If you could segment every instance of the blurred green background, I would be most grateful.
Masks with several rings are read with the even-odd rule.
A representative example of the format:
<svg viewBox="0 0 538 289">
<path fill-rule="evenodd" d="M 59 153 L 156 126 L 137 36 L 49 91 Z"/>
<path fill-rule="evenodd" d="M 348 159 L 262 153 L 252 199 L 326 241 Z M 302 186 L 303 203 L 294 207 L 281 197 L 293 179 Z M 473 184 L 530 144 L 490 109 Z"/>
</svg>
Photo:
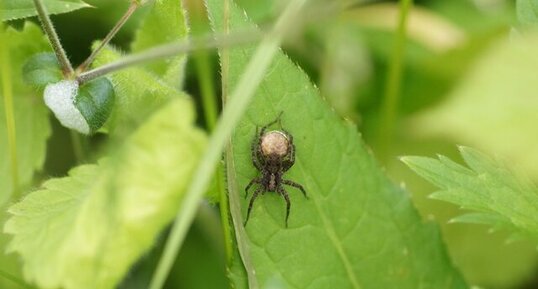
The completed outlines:
<svg viewBox="0 0 538 289">
<path fill-rule="evenodd" d="M 450 256 L 470 284 L 484 288 L 538 288 L 538 255 L 535 244 L 522 240 L 508 242 L 508 232 L 491 232 L 484 226 L 447 223 L 452 218 L 462 213 L 456 206 L 426 198 L 435 189 L 400 163 L 396 157 L 404 155 L 419 155 L 434 156 L 437 152 L 458 160 L 457 145 L 470 145 L 493 155 L 500 155 L 515 166 L 527 172 L 532 179 L 538 180 L 538 141 L 535 126 L 538 121 L 538 83 L 536 79 L 537 56 L 517 50 L 508 43 L 536 43 L 532 25 L 517 23 L 515 1 L 497 0 L 432 0 L 415 1 L 408 23 L 408 39 L 403 61 L 402 83 L 399 92 L 397 123 L 390 141 L 380 139 L 380 114 L 398 15 L 398 1 L 364 1 L 349 5 L 350 1 L 326 1 L 316 0 L 305 23 L 298 23 L 297 33 L 287 40 L 284 50 L 309 74 L 327 100 L 341 116 L 355 123 L 389 175 L 395 182 L 405 184 L 424 219 L 436 221 L 441 226 Z M 218 218 L 213 209 L 207 208 L 194 224 L 169 281 L 168 288 L 227 288 Z M 127 0 L 87 0 L 95 9 L 85 9 L 52 17 L 69 57 L 77 65 L 89 54 L 92 41 L 102 38 L 129 6 Z M 71 148 L 69 132 L 54 120 L 54 131 L 49 144 L 44 177 L 64 175 L 75 162 L 73 154 L 63 148 Z M 275 18 L 283 2 L 276 0 L 239 0 L 240 4 L 262 28 Z M 144 288 L 144 274 L 150 274 L 161 246 L 142 260 L 125 281 L 122 288 Z M 147 11 L 140 9 L 111 43 L 126 51 L 138 19 Z M 200 103 L 197 80 L 193 65 L 189 63 L 185 89 Z M 21 26 L 23 21 L 13 21 L 10 25 Z M 214 68 L 218 67 L 217 58 L 214 54 Z M 339 10 L 340 5 L 345 5 L 345 10 Z"/>
</svg>

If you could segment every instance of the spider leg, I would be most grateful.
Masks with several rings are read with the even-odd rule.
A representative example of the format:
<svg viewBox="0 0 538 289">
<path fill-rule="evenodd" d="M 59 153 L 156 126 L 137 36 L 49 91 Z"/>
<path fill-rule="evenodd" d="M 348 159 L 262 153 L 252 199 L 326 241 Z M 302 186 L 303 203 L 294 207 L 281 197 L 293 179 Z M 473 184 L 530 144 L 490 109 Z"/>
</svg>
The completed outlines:
<svg viewBox="0 0 538 289">
<path fill-rule="evenodd" d="M 254 167 L 258 170 L 261 171 L 262 166 L 262 162 L 260 161 L 259 154 L 259 144 L 258 127 L 256 127 L 256 139 L 252 142 L 251 147 L 251 156 Z"/>
<path fill-rule="evenodd" d="M 264 126 L 263 126 L 261 130 L 260 135 L 261 137 L 264 134 L 268 127 L 272 126 L 273 125 L 278 122 L 280 125 L 280 120 L 283 113 L 283 111 L 281 111 L 276 119 Z"/>
<path fill-rule="evenodd" d="M 295 149 L 296 149 L 293 141 L 293 137 L 290 133 L 283 129 L 281 129 L 286 135 L 288 139 L 290 145 L 288 146 L 288 150 L 287 154 L 289 157 L 283 161 L 283 171 L 288 171 L 295 162 Z"/>
<path fill-rule="evenodd" d="M 246 187 L 245 190 L 245 200 L 248 196 L 248 192 L 252 185 L 256 183 L 261 183 L 261 178 L 259 177 L 255 177 L 257 178 L 252 179 Z"/>
<path fill-rule="evenodd" d="M 278 188 L 278 192 L 283 196 L 286 202 L 286 211 L 285 226 L 287 229 L 288 225 L 288 218 L 289 216 L 291 203 L 287 191 L 283 188 L 279 186 Z"/>
<path fill-rule="evenodd" d="M 298 189 L 304 194 L 305 198 L 309 199 L 305 190 L 303 186 L 297 183 L 290 180 L 282 180 L 282 183 L 296 188 Z"/>
<path fill-rule="evenodd" d="M 247 222 L 248 222 L 252 207 L 254 202 L 258 195 L 262 192 L 263 188 L 257 188 L 253 194 L 253 195 L 250 200 L 249 205 L 247 212 L 247 216 L 245 222 L 244 221 L 244 226 L 246 226 Z"/>
</svg>

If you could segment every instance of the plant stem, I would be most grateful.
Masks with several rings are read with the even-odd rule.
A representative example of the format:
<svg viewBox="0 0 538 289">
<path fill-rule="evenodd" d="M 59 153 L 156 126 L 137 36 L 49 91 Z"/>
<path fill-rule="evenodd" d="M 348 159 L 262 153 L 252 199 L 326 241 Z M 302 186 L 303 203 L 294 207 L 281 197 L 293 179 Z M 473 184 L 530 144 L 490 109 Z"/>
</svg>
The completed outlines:
<svg viewBox="0 0 538 289">
<path fill-rule="evenodd" d="M 205 122 L 209 131 L 213 132 L 217 122 L 218 114 L 214 78 L 212 72 L 214 68 L 211 62 L 209 52 L 201 50 L 193 53 L 193 59 L 196 70 L 198 82 L 202 98 L 202 104 L 204 111 Z M 227 265 L 230 265 L 233 257 L 233 245 L 231 223 L 228 204 L 228 198 L 224 176 L 224 165 L 219 163 L 216 170 L 215 175 L 217 182 L 216 188 L 219 195 L 219 200 L 220 216 L 223 233 Z M 210 31 L 210 29 L 205 11 L 205 7 L 202 2 L 196 1 L 187 1 L 186 4 L 191 20 L 191 31 L 194 36 L 198 36 Z"/>
<path fill-rule="evenodd" d="M 13 100 L 13 92 L 11 78 L 11 71 L 9 50 L 7 46 L 8 41 L 3 24 L 0 24 L 0 58 L 1 72 L 2 92 L 4 99 L 4 106 L 6 121 L 7 136 L 10 158 L 13 197 L 17 198 L 19 185 L 18 180 L 18 166 L 16 140 L 16 130 Z"/>
<path fill-rule="evenodd" d="M 227 36 L 217 35 L 216 36 L 210 35 L 194 39 L 185 39 L 171 44 L 167 44 L 155 47 L 139 53 L 129 55 L 117 61 L 97 68 L 80 74 L 77 80 L 82 84 L 109 73 L 123 69 L 131 66 L 145 63 L 180 54 L 202 49 L 209 49 L 218 47 L 238 45 L 252 42 L 258 40 L 263 34 L 256 32 L 245 31 L 245 32 Z"/>
<path fill-rule="evenodd" d="M 398 26 L 394 38 L 392 53 L 386 83 L 381 117 L 380 134 L 379 140 L 381 156 L 386 157 L 388 153 L 388 148 L 394 133 L 394 126 L 396 119 L 401 86 L 402 72 L 402 65 L 405 49 L 407 29 L 407 20 L 410 9 L 412 5 L 413 0 L 400 0 L 400 9 Z"/>
<path fill-rule="evenodd" d="M 86 158 L 86 154 L 83 143 L 82 138 L 80 134 L 73 130 L 70 130 L 70 133 L 74 154 L 78 164 L 79 164 L 83 163 Z"/>
<path fill-rule="evenodd" d="M 306 0 L 296 0 L 290 2 L 270 33 L 264 37 L 231 95 L 232 96 L 228 104 L 224 109 L 220 120 L 208 143 L 206 151 L 196 171 L 192 182 L 178 212 L 169 237 L 166 243 L 164 251 L 150 285 L 150 289 L 158 289 L 162 288 L 196 212 L 199 203 L 202 199 L 214 171 L 222 155 L 223 149 L 234 128 L 243 115 L 257 87 L 262 80 L 274 56 L 277 52 L 283 36 L 297 15 Z"/>
<path fill-rule="evenodd" d="M 36 8 L 38 15 L 39 19 L 46 34 L 52 46 L 58 60 L 62 68 L 63 74 L 67 77 L 71 77 L 75 74 L 72 66 L 63 48 L 45 7 L 43 4 L 42 0 L 34 0 L 34 4 Z"/>
<path fill-rule="evenodd" d="M 220 161 L 216 169 L 215 176 L 217 179 L 217 189 L 219 193 L 219 203 L 221 224 L 223 229 L 223 234 L 225 249 L 227 265 L 230 265 L 233 259 L 233 245 L 231 223 L 229 210 L 228 203 L 228 197 L 225 184 L 224 171 L 224 165 Z"/>
<path fill-rule="evenodd" d="M 85 71 L 92 63 L 98 54 L 106 44 L 107 45 L 110 41 L 127 21 L 131 16 L 135 12 L 139 6 L 139 2 L 133 0 L 125 13 L 119 20 L 112 29 L 101 42 L 99 45 L 91 54 L 77 69 L 78 73 Z"/>
<path fill-rule="evenodd" d="M 229 208 L 235 230 L 235 237 L 238 251 L 247 275 L 248 284 L 248 288 L 259 288 L 252 260 L 248 246 L 248 238 L 242 220 L 241 209 L 238 188 L 236 181 L 235 167 L 232 138 L 230 136 L 226 145 L 225 156 L 225 160 L 227 179 L 227 185 L 229 201 Z M 229 83 L 230 80 L 229 73 L 230 58 L 229 49 L 225 48 L 220 51 L 221 68 L 222 103 L 225 107 L 228 101 Z M 228 34 L 230 30 L 230 0 L 224 0 L 223 19 L 223 29 L 225 34 Z"/>
<path fill-rule="evenodd" d="M 211 71 L 212 71 L 211 63 L 207 51 L 199 51 L 193 54 L 193 58 L 199 82 L 200 89 L 202 98 L 202 102 L 204 109 L 204 113 L 205 121 L 210 131 L 214 130 L 217 120 L 218 115 L 217 108 L 217 104 L 215 92 L 215 87 Z"/>
<path fill-rule="evenodd" d="M 18 285 L 23 288 L 32 288 L 22 280 L 11 274 L 0 270 L 0 277 L 2 277 L 7 280 L 11 281 L 13 283 Z"/>
</svg>

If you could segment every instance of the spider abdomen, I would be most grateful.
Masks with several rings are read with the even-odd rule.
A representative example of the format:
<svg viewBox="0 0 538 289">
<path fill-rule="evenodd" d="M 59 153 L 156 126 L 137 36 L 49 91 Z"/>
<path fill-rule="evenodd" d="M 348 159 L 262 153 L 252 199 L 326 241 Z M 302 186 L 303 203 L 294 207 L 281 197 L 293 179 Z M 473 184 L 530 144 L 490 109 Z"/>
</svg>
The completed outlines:
<svg viewBox="0 0 538 289">
<path fill-rule="evenodd" d="M 286 134 L 280 131 L 276 131 L 271 131 L 264 134 L 260 139 L 260 145 L 262 153 L 266 156 L 283 157 L 288 153 L 290 143 Z"/>
</svg>

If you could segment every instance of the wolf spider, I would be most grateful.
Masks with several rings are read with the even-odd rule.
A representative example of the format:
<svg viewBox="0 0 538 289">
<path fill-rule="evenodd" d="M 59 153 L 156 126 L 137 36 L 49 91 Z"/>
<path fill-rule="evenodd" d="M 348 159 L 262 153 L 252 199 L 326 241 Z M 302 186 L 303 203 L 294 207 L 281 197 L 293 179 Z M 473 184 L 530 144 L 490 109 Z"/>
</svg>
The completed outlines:
<svg viewBox="0 0 538 289">
<path fill-rule="evenodd" d="M 245 199 L 248 195 L 249 189 L 255 184 L 259 185 L 253 194 L 248 207 L 247 216 L 244 225 L 248 222 L 252 207 L 255 200 L 260 194 L 265 194 L 265 192 L 274 192 L 280 194 L 285 200 L 287 205 L 286 210 L 286 214 L 285 225 L 288 226 L 288 219 L 291 205 L 288 193 L 282 185 L 287 185 L 299 189 L 304 195 L 308 199 L 306 192 L 302 185 L 290 180 L 286 180 L 282 178 L 283 174 L 291 168 L 295 162 L 295 148 L 292 135 L 283 129 L 282 130 L 281 119 L 282 112 L 278 117 L 273 121 L 262 127 L 259 133 L 257 127 L 256 139 L 252 142 L 251 149 L 252 159 L 254 167 L 262 174 L 251 180 L 245 189 Z M 280 130 L 274 130 L 266 132 L 268 128 L 277 123 L 280 125 Z"/>
</svg>

